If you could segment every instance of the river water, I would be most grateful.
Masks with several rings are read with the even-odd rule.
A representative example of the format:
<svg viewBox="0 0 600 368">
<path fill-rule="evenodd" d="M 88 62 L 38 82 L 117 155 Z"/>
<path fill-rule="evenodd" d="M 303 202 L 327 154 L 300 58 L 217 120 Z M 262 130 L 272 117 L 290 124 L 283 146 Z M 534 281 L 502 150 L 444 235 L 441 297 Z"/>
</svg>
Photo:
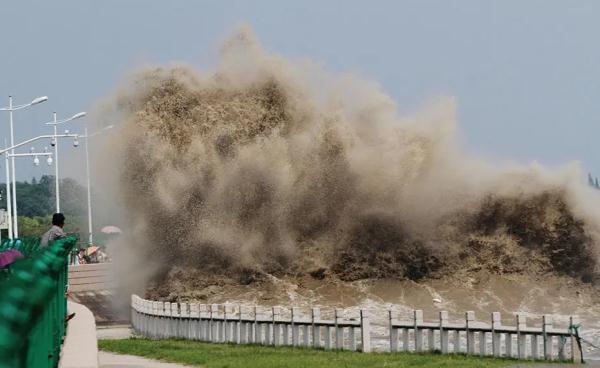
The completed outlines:
<svg viewBox="0 0 600 368">
<path fill-rule="evenodd" d="M 543 314 L 552 314 L 555 327 L 568 328 L 570 315 L 581 319 L 581 334 L 587 340 L 600 346 L 600 299 L 594 288 L 565 277 L 549 276 L 534 278 L 518 275 L 505 276 L 477 275 L 471 278 L 435 280 L 420 282 L 392 280 L 365 280 L 354 282 L 343 282 L 326 278 L 320 281 L 309 277 L 286 278 L 282 279 L 271 276 L 266 281 L 248 285 L 229 285 L 207 288 L 197 301 L 204 303 L 218 303 L 252 305 L 263 307 L 278 306 L 304 308 L 307 314 L 310 307 L 320 307 L 325 318 L 332 314 L 333 308 L 344 308 L 346 315 L 352 317 L 362 308 L 370 317 L 372 322 L 373 345 L 378 350 L 389 349 L 388 330 L 388 311 L 392 310 L 395 318 L 411 321 L 413 309 L 421 309 L 424 313 L 424 321 L 438 321 L 439 311 L 447 310 L 451 321 L 458 322 L 464 319 L 465 311 L 474 311 L 477 321 L 490 323 L 492 312 L 501 312 L 502 324 L 515 325 L 515 313 L 523 313 L 526 317 L 528 326 L 540 327 Z M 600 359 L 599 351 L 584 343 L 584 354 L 587 359 Z"/>
</svg>

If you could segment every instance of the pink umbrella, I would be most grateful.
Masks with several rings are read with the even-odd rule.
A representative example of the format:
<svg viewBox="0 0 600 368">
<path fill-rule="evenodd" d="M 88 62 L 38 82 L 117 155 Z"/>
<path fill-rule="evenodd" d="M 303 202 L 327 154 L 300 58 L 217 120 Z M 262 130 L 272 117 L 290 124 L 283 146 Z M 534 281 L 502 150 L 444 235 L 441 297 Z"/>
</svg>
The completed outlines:
<svg viewBox="0 0 600 368">
<path fill-rule="evenodd" d="M 12 249 L 2 252 L 0 252 L 0 268 L 3 268 L 15 262 L 18 258 L 23 258 L 23 254 L 19 251 L 17 250 Z"/>
<path fill-rule="evenodd" d="M 103 233 L 110 234 L 115 234 L 122 233 L 121 229 L 115 226 L 106 226 L 101 229 L 102 234 Z"/>
</svg>

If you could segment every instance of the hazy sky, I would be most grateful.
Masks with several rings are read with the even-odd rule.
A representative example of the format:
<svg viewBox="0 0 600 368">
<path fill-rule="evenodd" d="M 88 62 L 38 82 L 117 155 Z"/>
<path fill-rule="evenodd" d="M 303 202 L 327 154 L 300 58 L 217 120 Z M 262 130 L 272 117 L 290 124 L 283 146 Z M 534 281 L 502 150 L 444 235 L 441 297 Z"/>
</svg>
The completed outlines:
<svg viewBox="0 0 600 368">
<path fill-rule="evenodd" d="M 119 1 L 42 1 L 4 0 L 0 6 L 0 105 L 7 105 L 9 93 L 14 95 L 16 104 L 26 102 L 38 95 L 49 95 L 50 101 L 15 114 L 16 137 L 20 140 L 49 131 L 42 123 L 49 120 L 55 109 L 61 118 L 90 108 L 97 99 L 109 93 L 126 73 L 140 65 L 181 60 L 203 67 L 214 65 L 218 43 L 239 24 L 246 23 L 252 27 L 267 49 L 291 58 L 312 58 L 334 72 L 354 72 L 377 81 L 396 101 L 401 111 L 411 111 L 431 98 L 440 95 L 456 96 L 460 134 L 467 150 L 482 154 L 496 160 L 526 162 L 535 160 L 551 166 L 578 159 L 585 169 L 600 174 L 600 95 L 600 1 L 415 1 Z M 18 165 L 18 177 L 25 179 L 54 171 L 45 167 L 35 169 L 27 159 Z M 64 175 L 81 175 L 84 169 L 83 162 L 72 161 L 62 166 Z M 8 135 L 8 115 L 3 112 L 0 116 L 0 135 Z M 69 145 L 62 153 L 80 158 L 84 150 L 76 150 Z M 80 131 L 80 121 L 68 127 L 73 131 Z"/>
</svg>

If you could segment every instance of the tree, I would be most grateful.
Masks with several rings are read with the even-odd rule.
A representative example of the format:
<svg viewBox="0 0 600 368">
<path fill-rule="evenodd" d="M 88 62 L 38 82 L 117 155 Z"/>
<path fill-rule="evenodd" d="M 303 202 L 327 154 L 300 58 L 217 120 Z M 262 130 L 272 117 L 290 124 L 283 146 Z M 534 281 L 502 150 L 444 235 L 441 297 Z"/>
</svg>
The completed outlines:
<svg viewBox="0 0 600 368">
<path fill-rule="evenodd" d="M 32 218 L 23 216 L 19 216 L 18 220 L 19 228 L 19 236 L 21 237 L 40 236 L 50 228 L 51 220 L 51 216 L 39 217 L 34 217 Z"/>
</svg>

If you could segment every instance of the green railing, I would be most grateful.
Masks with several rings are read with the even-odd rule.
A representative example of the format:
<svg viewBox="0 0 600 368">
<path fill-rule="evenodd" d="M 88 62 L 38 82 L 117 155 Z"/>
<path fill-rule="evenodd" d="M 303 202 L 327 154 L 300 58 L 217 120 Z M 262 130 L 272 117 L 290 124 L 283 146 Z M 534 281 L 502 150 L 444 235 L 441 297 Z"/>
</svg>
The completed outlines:
<svg viewBox="0 0 600 368">
<path fill-rule="evenodd" d="M 68 280 L 67 258 L 69 253 L 78 240 L 74 235 L 50 243 L 47 247 L 38 249 L 39 243 L 35 244 L 34 240 L 23 242 L 20 246 L 25 248 L 18 248 L 26 257 L 13 263 L 7 277 L 0 281 L 0 368 L 53 368 L 58 366 L 62 342 L 65 334 L 67 309 L 66 292 Z M 18 245 L 12 244 L 12 248 Z"/>
<path fill-rule="evenodd" d="M 11 249 L 16 249 L 23 253 L 26 257 L 31 256 L 38 250 L 40 242 L 40 237 L 25 237 L 12 240 L 8 239 L 2 239 L 2 242 L 0 244 L 0 252 L 5 251 Z"/>
</svg>

